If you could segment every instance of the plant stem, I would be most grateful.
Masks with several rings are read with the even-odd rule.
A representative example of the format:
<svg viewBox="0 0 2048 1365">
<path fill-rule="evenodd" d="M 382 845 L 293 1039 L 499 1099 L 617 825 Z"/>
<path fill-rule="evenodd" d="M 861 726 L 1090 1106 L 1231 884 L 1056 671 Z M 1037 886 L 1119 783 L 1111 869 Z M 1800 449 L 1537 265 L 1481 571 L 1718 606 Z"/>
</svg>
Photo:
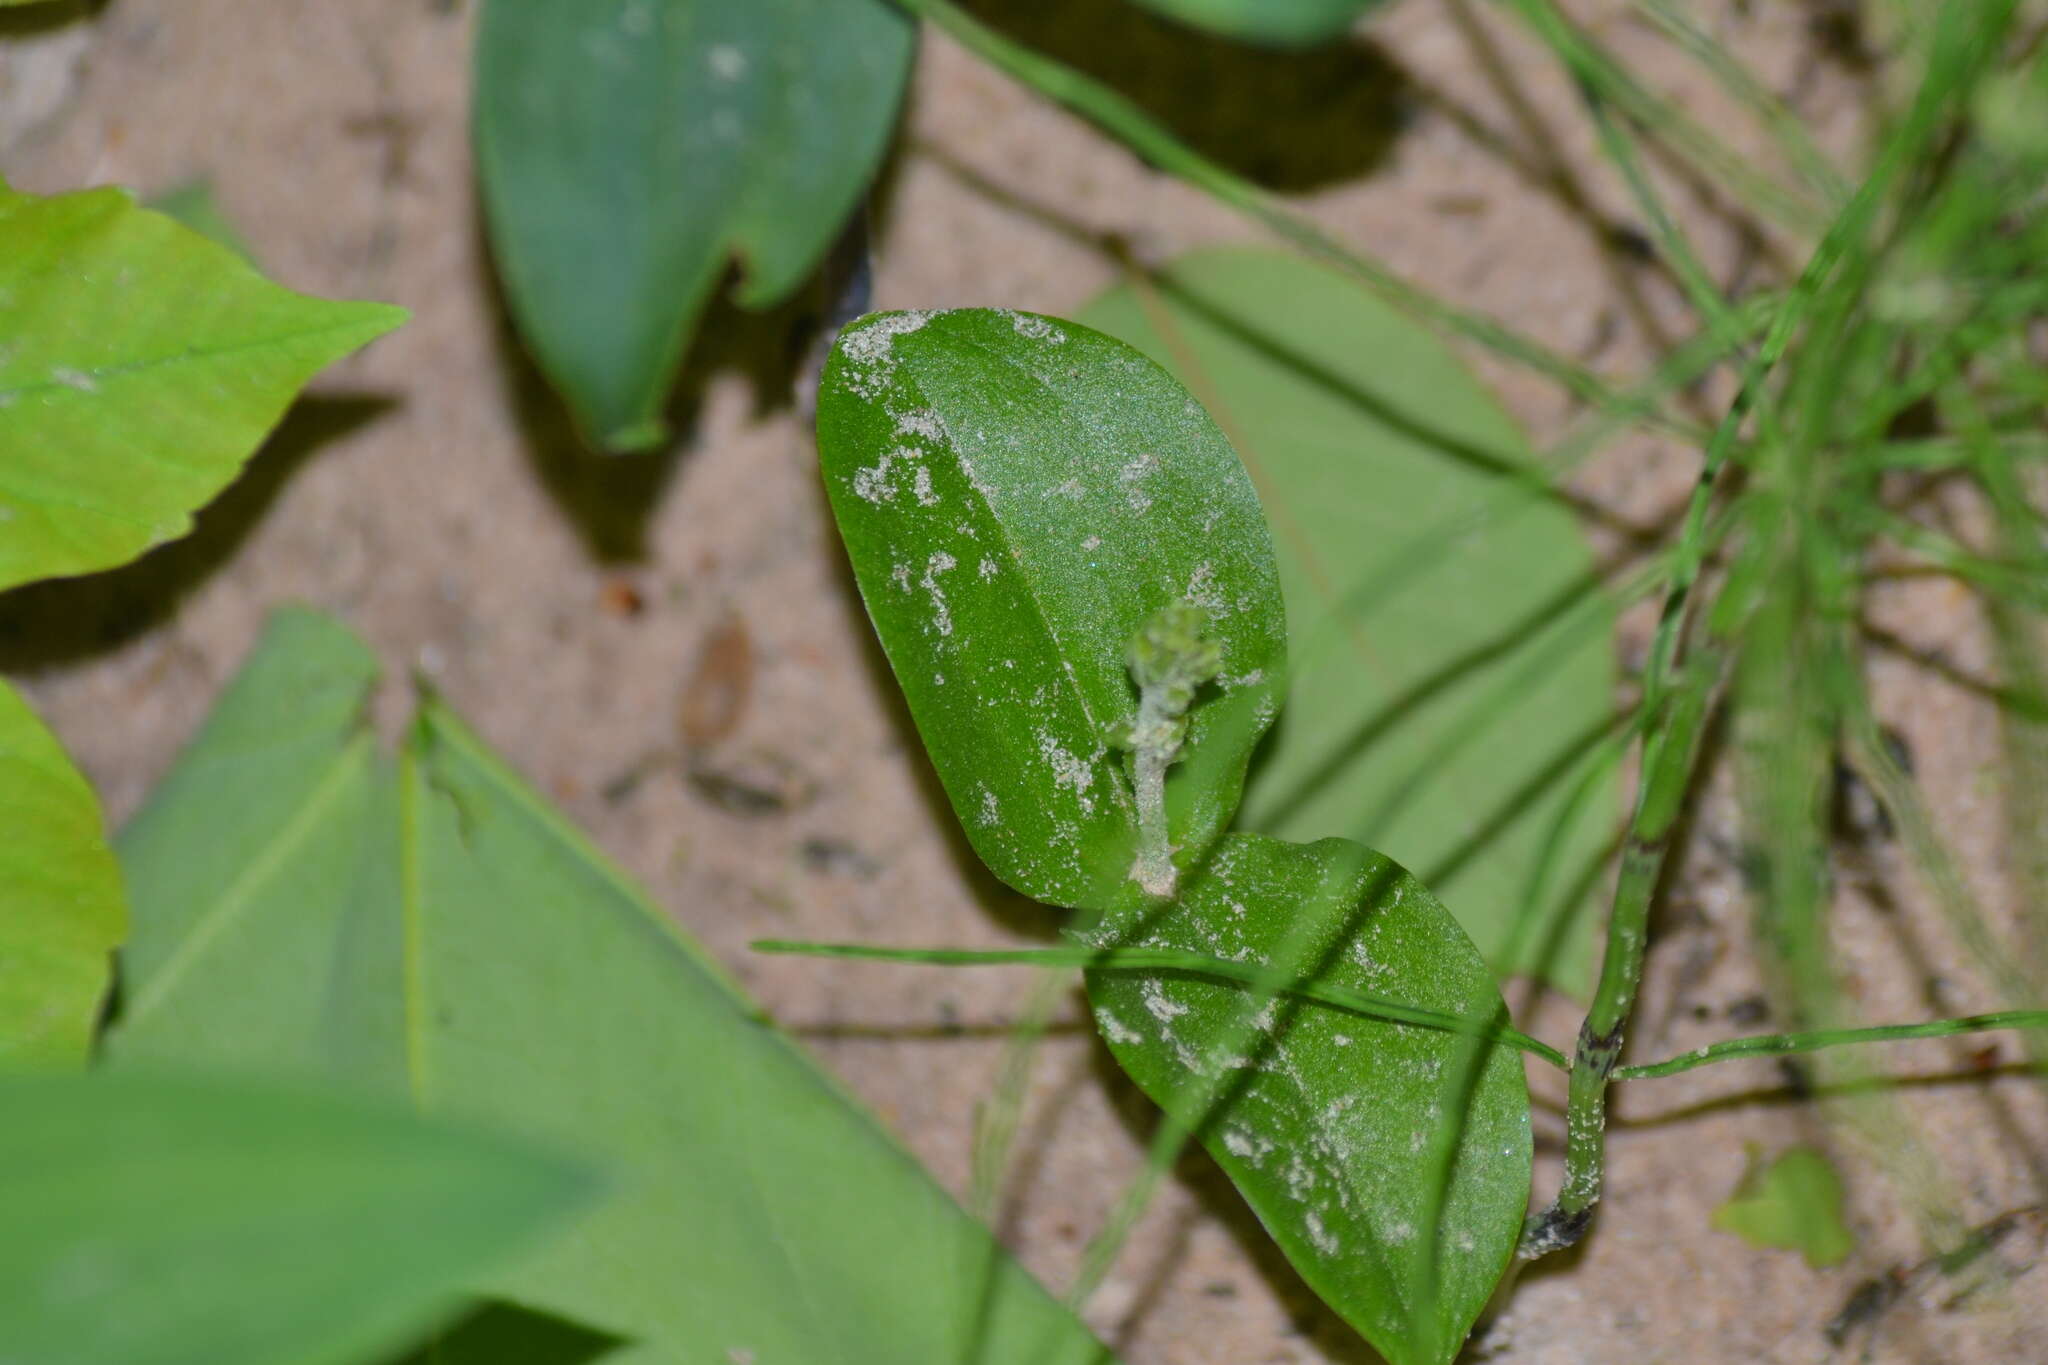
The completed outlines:
<svg viewBox="0 0 2048 1365">
<path fill-rule="evenodd" d="M 916 949 L 758 939 L 749 946 L 756 952 L 833 958 L 953 966 L 1023 965 L 1051 969 L 1081 968 L 1100 972 L 1197 974 L 1237 984 L 1268 995 L 1287 995 L 1382 1021 L 1479 1036 L 1538 1057 L 1561 1070 L 1568 1064 L 1564 1053 L 1513 1028 L 1389 1000 L 1258 965 L 1169 949 L 1061 947 L 1010 950 Z"/>
<path fill-rule="evenodd" d="M 1751 169 L 1747 160 L 1674 105 L 1653 95 L 1630 75 L 1625 67 L 1564 15 L 1551 0 L 1506 0 L 1506 4 L 1571 70 L 1584 88 L 1614 102 L 1633 120 L 1734 191 L 1739 200 L 1767 210 L 1788 226 L 1810 231 L 1825 215 L 1810 201 Z"/>
<path fill-rule="evenodd" d="M 1518 1254 L 1528 1260 L 1573 1245 L 1588 1230 L 1604 1176 L 1605 1091 L 1617 1063 L 1639 985 L 1650 908 L 1672 835 L 1679 822 L 1720 671 L 1718 652 L 1691 685 L 1675 691 L 1666 705 L 1644 707 L 1654 726 L 1644 743 L 1640 792 L 1623 850 L 1598 987 L 1577 1038 L 1568 1087 L 1565 1175 L 1559 1194 L 1549 1207 L 1527 1220 Z"/>
<path fill-rule="evenodd" d="M 1610 1079 L 1617 1081 L 1651 1079 L 1674 1075 L 1706 1065 L 1745 1058 L 1809 1053 L 1839 1046 L 1948 1037 L 1981 1032 L 2007 1030 L 2048 1030 L 2048 1010 L 2015 1010 L 1918 1023 L 1752 1036 L 1714 1043 L 1664 1061 L 1616 1068 Z"/>
<path fill-rule="evenodd" d="M 1939 133 L 1951 102 L 2011 16 L 2011 1 L 1945 8 L 1925 76 L 1906 119 L 1881 148 L 1868 175 L 1829 227 L 1745 368 L 1741 389 L 1709 443 L 1675 551 L 1663 612 L 1645 669 L 1642 708 L 1646 723 L 1640 791 L 1624 847 L 1599 984 L 1579 1034 L 1568 1090 L 1565 1177 L 1553 1204 L 1527 1221 L 1520 1255 L 1530 1259 L 1574 1244 L 1589 1228 L 1604 1174 L 1605 1093 L 1619 1056 L 1640 977 L 1650 905 L 1691 776 L 1709 705 L 1742 620 L 1750 612 L 1757 574 L 1777 571 L 1768 535 L 1749 562 L 1747 590 L 1724 589 L 1692 664 L 1688 686 L 1672 685 L 1692 596 L 1704 563 L 1707 513 L 1722 470 L 1737 447 L 1740 428 L 1764 396 L 1767 381 L 1811 316 L 1834 321 L 1860 292 L 1868 262 L 1855 258 L 1889 189 Z M 1525 0 L 1534 16 L 1547 11 L 1541 0 Z"/>
<path fill-rule="evenodd" d="M 1636 722 L 1633 718 L 1626 727 L 1608 737 L 1583 765 L 1584 771 L 1557 810 L 1523 890 L 1519 909 L 1513 920 L 1502 961 L 1522 963 L 1529 940 L 1539 933 L 1548 937 L 1557 921 L 1572 913 L 1574 896 L 1560 900 L 1546 913 L 1550 883 L 1558 852 L 1566 842 L 1566 835 L 1584 815 L 1602 780 L 1619 765 L 1634 735 Z M 1426 1240 L 1415 1296 L 1419 1303 L 1434 1303 L 1439 1289 L 1443 1212 L 1449 1196 L 1467 1106 L 1478 1083 L 1489 1052 L 1484 1039 L 1469 1034 L 1461 1039 L 1449 1076 L 1444 1112 L 1431 1137 L 1429 1200 L 1421 1226 Z"/>
<path fill-rule="evenodd" d="M 1755 74 L 1711 35 L 1696 24 L 1685 8 L 1671 0 L 1637 0 L 1637 6 L 1673 43 L 1696 58 L 1737 99 L 1748 105 L 1808 183 L 1831 207 L 1839 204 L 1850 192 L 1841 175 L 1814 142 L 1804 123 Z"/>
</svg>

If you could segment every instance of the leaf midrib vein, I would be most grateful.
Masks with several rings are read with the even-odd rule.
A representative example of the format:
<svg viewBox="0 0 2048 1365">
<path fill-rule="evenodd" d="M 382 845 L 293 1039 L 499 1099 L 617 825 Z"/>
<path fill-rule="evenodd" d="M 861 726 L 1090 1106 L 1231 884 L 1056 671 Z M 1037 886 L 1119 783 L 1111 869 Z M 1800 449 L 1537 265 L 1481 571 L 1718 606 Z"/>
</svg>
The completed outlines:
<svg viewBox="0 0 2048 1365">
<path fill-rule="evenodd" d="M 289 858 L 321 824 L 321 820 L 369 758 L 373 738 L 361 732 L 349 741 L 300 806 L 202 915 L 175 950 L 137 995 L 123 1022 L 124 1030 L 140 1022 L 166 999 L 195 961 L 253 904 L 262 885 L 289 862 Z"/>
</svg>

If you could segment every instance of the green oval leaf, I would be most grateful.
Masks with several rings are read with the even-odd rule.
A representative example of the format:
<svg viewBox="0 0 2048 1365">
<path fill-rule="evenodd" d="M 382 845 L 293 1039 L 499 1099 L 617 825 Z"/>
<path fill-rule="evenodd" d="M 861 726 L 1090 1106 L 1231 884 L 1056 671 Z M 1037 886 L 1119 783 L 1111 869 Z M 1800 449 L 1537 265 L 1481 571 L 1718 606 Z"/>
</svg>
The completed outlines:
<svg viewBox="0 0 2048 1365">
<path fill-rule="evenodd" d="M 1594 581 L 1592 555 L 1568 510 L 1533 487 L 1528 442 L 1490 394 L 1429 331 L 1338 274 L 1284 252 L 1235 248 L 1192 252 L 1143 284 L 1115 287 L 1084 310 L 1085 320 L 1153 355 L 1197 391 L 1240 448 L 1272 516 L 1292 638 L 1290 692 L 1278 731 L 1254 768 L 1244 797 L 1243 825 L 1290 840 L 1349 837 L 1388 851 L 1446 899 L 1498 973 L 1532 972 L 1579 993 L 1590 985 L 1596 942 L 1588 898 L 1568 899 L 1580 876 L 1603 858 L 1620 800 L 1609 777 L 1552 844 L 1558 818 L 1571 794 L 1574 763 L 1611 718 L 1614 607 Z M 1520 952 L 1510 952 L 1515 918 L 1538 862 L 1553 857 L 1548 928 L 1523 934 Z"/>
<path fill-rule="evenodd" d="M 752 308 L 774 304 L 799 285 L 828 246 L 882 157 L 907 78 L 915 40 L 910 19 L 885 0 L 520 0 L 492 0 L 483 7 L 476 44 L 473 119 L 483 199 L 494 255 L 520 330 L 594 445 L 619 451 L 652 447 L 665 437 L 662 408 L 704 297 L 736 252 L 747 270 L 739 301 Z"/>
<path fill-rule="evenodd" d="M 165 1076 L 0 1078 L 0 1196 L 7 1228 L 0 1254 L 0 1356 L 39 1365 L 281 1365 L 341 1365 L 414 1334 L 447 1309 L 464 1279 L 505 1262 L 590 1197 L 592 1183 L 586 1174 L 524 1145 L 330 1097 Z"/>
<path fill-rule="evenodd" d="M 1135 0 L 1139 4 L 1177 20 L 1235 38 L 1281 47 L 1304 47 L 1329 40 L 1344 32 L 1359 15 L 1373 7 L 1379 0 Z"/>
<path fill-rule="evenodd" d="M 1231 818 L 1251 750 L 1270 721 L 1284 660 L 1285 624 L 1273 554 L 1255 491 L 1225 436 L 1177 381 L 1134 349 L 1088 328 L 1004 309 L 873 314 L 843 331 L 821 379 L 818 430 L 825 485 L 865 601 L 936 769 L 976 851 L 998 877 L 1030 896 L 1062 906 L 1102 909 L 1134 897 L 1141 822 L 1125 748 L 1139 711 L 1130 669 L 1132 641 L 1163 606 L 1198 607 L 1220 652 L 1218 675 L 1195 696 L 1181 762 L 1166 775 L 1165 800 L 1176 864 L 1190 867 Z"/>
<path fill-rule="evenodd" d="M 73 1067 L 85 1064 L 111 977 L 112 955 L 127 929 L 126 903 L 119 866 L 106 840 L 97 797 L 54 738 L 15 691 L 0 682 L 0 830 L 7 832 L 0 839 L 0 1066 Z"/>
<path fill-rule="evenodd" d="M 1091 971 L 1087 983 L 1099 1027 L 1121 1065 L 1166 1111 L 1190 1122 L 1306 1282 L 1395 1365 L 1442 1365 L 1452 1359 L 1514 1253 L 1530 1189 L 1531 1129 L 1521 1058 L 1510 1048 L 1490 1043 L 1462 1111 L 1452 1113 L 1463 1038 L 1450 1031 L 1380 1021 L 1290 996 L 1259 1003 L 1241 988 L 1198 976 Z M 1090 936 L 1098 945 L 1179 950 L 1246 963 L 1475 1021 L 1505 1021 L 1505 1010 L 1485 965 L 1459 926 L 1425 888 L 1383 856 L 1342 840 L 1295 846 L 1258 835 L 1227 835 L 1175 905 L 1113 924 Z M 1451 1181 L 1439 1207 L 1432 1142 L 1441 1123 L 1459 1123 Z M 1430 1208 L 1441 1207 L 1433 1277 L 1426 1272 Z"/>
<path fill-rule="evenodd" d="M 604 1365 L 671 1365 L 739 1359 L 867 1365 L 974 1359 L 992 1365 L 1098 1365 L 1102 1348 L 740 992 L 721 969 L 437 702 L 424 706 L 396 773 L 372 749 L 364 713 L 375 660 L 335 622 L 298 611 L 281 615 L 201 734 L 119 842 L 134 891 L 136 950 L 124 963 L 130 1002 L 108 1041 L 112 1064 L 205 1064 L 413 1095 L 430 1112 L 478 1119 L 600 1158 L 616 1186 L 570 1237 L 519 1269 L 473 1286 L 621 1341 Z M 502 1356 L 451 1338 L 447 1358 L 497 1365 Z"/>
<path fill-rule="evenodd" d="M 191 529 L 191 514 L 229 483 L 305 382 L 322 368 L 399 324 L 406 314 L 394 306 L 309 299 L 270 283 L 232 252 L 109 188 L 39 199 L 0 184 L 0 456 L 0 590 L 44 577 L 80 574 L 116 566 Z"/>
</svg>

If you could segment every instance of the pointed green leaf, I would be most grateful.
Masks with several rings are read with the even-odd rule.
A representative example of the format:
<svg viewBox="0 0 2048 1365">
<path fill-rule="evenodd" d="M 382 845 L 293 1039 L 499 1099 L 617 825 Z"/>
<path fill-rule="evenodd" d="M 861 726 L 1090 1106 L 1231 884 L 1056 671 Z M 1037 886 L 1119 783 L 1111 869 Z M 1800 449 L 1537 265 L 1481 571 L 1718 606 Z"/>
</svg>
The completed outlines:
<svg viewBox="0 0 2048 1365">
<path fill-rule="evenodd" d="M 527 1146 L 322 1096 L 154 1076 L 0 1078 L 0 1201 L 7 1234 L 0 1238 L 0 1359 L 49 1365 L 341 1365 L 416 1333 L 449 1307 L 463 1279 L 511 1259 L 588 1198 L 592 1183 L 583 1172 Z"/>
<path fill-rule="evenodd" d="M 125 933 L 127 918 L 120 869 L 106 840 L 97 797 L 52 736 L 16 692 L 0 682 L 0 845 L 0 1066 L 75 1067 L 85 1062 L 111 976 L 112 954 Z"/>
<path fill-rule="evenodd" d="M 1140 828 L 1132 778 L 1121 749 L 1139 713 L 1128 660 L 1133 639 L 1162 606 L 1196 605 L 1221 651 L 1220 675 L 1196 696 L 1182 762 L 1168 771 L 1166 799 L 1178 864 L 1189 867 L 1231 818 L 1249 755 L 1270 719 L 1284 660 L 1285 625 L 1272 551 L 1255 491 L 1224 435 L 1176 380 L 1132 348 L 1085 327 L 1005 310 L 874 314 L 843 331 L 821 380 L 818 431 L 826 487 L 863 596 L 935 767 L 976 851 L 998 876 L 1022 892 L 1059 905 L 1103 909 L 1132 895 Z"/>
<path fill-rule="evenodd" d="M 1240 445 L 1272 518 L 1293 638 L 1290 692 L 1274 741 L 1252 773 L 1241 816 L 1245 826 L 1295 841 L 1346 836 L 1382 849 L 1416 872 L 1450 904 L 1498 973 L 1533 972 L 1576 992 L 1591 984 L 1594 927 L 1582 893 L 1562 922 L 1524 934 L 1520 953 L 1509 953 L 1514 918 L 1539 859 L 1554 857 L 1548 913 L 1605 851 L 1620 803 L 1610 778 L 1552 847 L 1552 830 L 1573 786 L 1571 766 L 1610 718 L 1614 606 L 1592 582 L 1592 556 L 1569 511 L 1521 483 L 1532 461 L 1525 439 L 1491 396 L 1429 332 L 1345 278 L 1291 254 L 1227 248 L 1185 255 L 1147 284 L 1150 301 L 1129 285 L 1111 290 L 1082 313 L 1086 321 L 1147 351 L 1197 390 Z"/>
<path fill-rule="evenodd" d="M 588 1247 L 566 1247 L 500 1287 L 517 1298 L 648 1342 L 645 1359 L 873 1363 L 970 1359 L 1037 1365 L 1096 1360 L 1099 1348 L 888 1140 L 761 1018 L 727 978 L 446 712 L 430 703 L 415 734 L 407 790 L 408 881 L 421 973 L 415 1007 L 425 1026 L 420 1084 L 429 1105 L 548 1135 L 575 1136 L 629 1174 L 630 1187 L 587 1225 Z"/>
<path fill-rule="evenodd" d="M 322 368 L 398 324 L 405 313 L 387 305 L 318 300 L 271 285 L 234 253 L 109 187 L 41 199 L 0 185 L 0 479 L 0 590 L 39 578 L 86 573 L 118 565 L 190 529 L 192 513 L 229 483 L 305 382 Z"/>
<path fill-rule="evenodd" d="M 1506 1267 L 1518 1239 L 1530 1189 L 1531 1129 L 1521 1060 L 1506 1046 L 1490 1045 L 1461 1113 L 1454 1111 L 1460 1034 L 1386 1022 L 1285 996 L 1257 1005 L 1245 990 L 1210 978 L 1094 971 L 1087 982 L 1099 1027 L 1121 1065 L 1169 1113 L 1205 1120 L 1199 1135 L 1307 1283 L 1395 1365 L 1442 1365 L 1452 1359 Z M 1458 925 L 1427 890 L 1385 857 L 1340 840 L 1295 846 L 1259 835 L 1227 835 L 1175 905 L 1102 930 L 1100 941 L 1122 947 L 1175 949 L 1259 966 L 1474 1021 L 1503 1022 L 1505 1010 L 1483 962 Z M 1436 1173 L 1431 1144 L 1443 1123 L 1460 1123 L 1454 1167 L 1440 1219 L 1433 1293 L 1424 1260 Z"/>
<path fill-rule="evenodd" d="M 271 1071 L 278 1061 L 368 1091 L 404 1095 L 402 927 L 393 907 L 397 896 L 395 776 L 375 751 L 366 708 L 379 671 L 375 657 L 345 629 L 315 612 L 291 608 L 274 615 L 257 650 L 183 756 L 116 840 L 131 885 L 133 936 L 122 958 L 124 1005 L 106 1042 L 110 1060 Z"/>
<path fill-rule="evenodd" d="M 588 1150 L 616 1177 L 617 1191 L 568 1239 L 523 1269 L 477 1287 L 625 1342 L 604 1365 L 694 1365 L 731 1359 L 857 1365 L 962 1359 L 976 1340 L 988 1365 L 1098 1361 L 1097 1345 L 752 1005 L 703 954 L 436 703 L 420 714 L 396 789 L 362 733 L 362 703 L 373 676 L 368 656 L 331 622 L 296 613 L 281 618 L 192 748 L 120 842 L 136 894 L 137 952 L 127 977 L 132 1007 L 115 1027 L 112 1059 L 199 1062 L 407 1089 L 429 1109 Z"/>
<path fill-rule="evenodd" d="M 1793 1146 L 1769 1163 L 1760 1160 L 1760 1153 L 1752 1144 L 1748 1168 L 1736 1192 L 1712 1215 L 1712 1225 L 1718 1230 L 1735 1233 L 1753 1246 L 1798 1250 L 1811 1267 L 1824 1268 L 1842 1263 L 1854 1249 L 1856 1238 L 1843 1219 L 1843 1193 L 1839 1175 L 1824 1153 L 1807 1146 Z"/>
<path fill-rule="evenodd" d="M 1135 0 L 1139 4 L 1180 21 L 1231 37 L 1275 46 L 1302 47 L 1326 41 L 1342 34 L 1361 13 L 1374 6 L 1378 0 Z"/>
<path fill-rule="evenodd" d="M 702 302 L 736 253 L 744 265 L 740 302 L 759 308 L 786 298 L 815 266 L 881 159 L 907 79 L 915 28 L 888 0 L 546 0 L 542 4 L 488 0 L 478 25 L 473 121 L 487 224 L 514 317 L 541 364 L 595 445 L 624 451 L 654 446 L 664 437 L 662 409 Z"/>
</svg>

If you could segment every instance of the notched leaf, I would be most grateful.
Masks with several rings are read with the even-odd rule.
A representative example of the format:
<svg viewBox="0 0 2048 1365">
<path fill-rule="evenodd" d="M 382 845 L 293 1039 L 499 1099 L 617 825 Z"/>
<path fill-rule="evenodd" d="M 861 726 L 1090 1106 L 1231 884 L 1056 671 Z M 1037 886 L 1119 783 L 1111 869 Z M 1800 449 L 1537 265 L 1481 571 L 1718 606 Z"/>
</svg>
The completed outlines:
<svg viewBox="0 0 2048 1365">
<path fill-rule="evenodd" d="M 543 5 L 490 0 L 479 21 L 473 118 L 481 186 L 494 255 L 521 332 L 593 443 L 612 450 L 646 449 L 665 439 L 664 402 L 699 309 L 731 259 L 744 260 L 743 306 L 766 307 L 788 296 L 812 270 L 860 195 L 885 148 L 908 75 L 916 31 L 908 16 L 885 0 L 599 0 Z"/>
</svg>

